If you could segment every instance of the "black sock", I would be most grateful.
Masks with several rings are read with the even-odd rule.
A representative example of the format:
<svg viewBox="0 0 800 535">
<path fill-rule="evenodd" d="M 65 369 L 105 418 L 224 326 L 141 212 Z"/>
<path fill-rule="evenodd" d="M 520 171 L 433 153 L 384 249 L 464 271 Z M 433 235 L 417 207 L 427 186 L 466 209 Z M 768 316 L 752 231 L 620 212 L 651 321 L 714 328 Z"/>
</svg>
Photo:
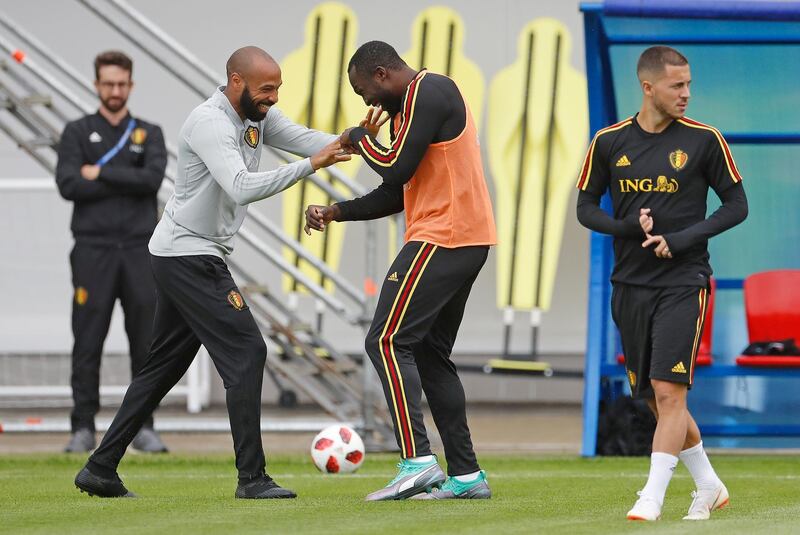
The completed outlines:
<svg viewBox="0 0 800 535">
<path fill-rule="evenodd" d="M 117 474 L 115 470 L 97 463 L 97 462 L 90 460 L 87 463 L 86 468 L 93 474 L 99 477 L 107 479 L 117 479 Z"/>
<path fill-rule="evenodd" d="M 256 476 L 246 477 L 239 477 L 237 482 L 241 485 L 246 485 L 253 482 L 257 481 L 261 481 L 266 478 L 268 480 L 272 480 L 269 476 L 265 474 L 254 475 Z"/>
</svg>

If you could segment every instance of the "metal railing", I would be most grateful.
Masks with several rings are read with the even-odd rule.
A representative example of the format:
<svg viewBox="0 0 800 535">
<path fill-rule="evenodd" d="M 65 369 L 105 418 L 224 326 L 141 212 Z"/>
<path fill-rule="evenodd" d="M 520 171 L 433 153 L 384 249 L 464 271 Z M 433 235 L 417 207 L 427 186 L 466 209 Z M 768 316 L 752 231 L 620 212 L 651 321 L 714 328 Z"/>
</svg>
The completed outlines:
<svg viewBox="0 0 800 535">
<path fill-rule="evenodd" d="M 294 279 L 341 318 L 365 328 L 374 304 L 374 296 L 367 295 L 307 250 L 296 240 L 286 235 L 279 226 L 263 215 L 251 211 L 239 233 L 240 239 L 260 256 Z M 0 50 L 15 60 L 21 69 L 9 68 L 6 72 L 31 94 L 39 82 L 51 92 L 59 104 L 62 100 L 83 114 L 95 113 L 96 107 L 95 87 L 67 63 L 4 13 L 0 12 Z M 110 0 L 111 4 L 122 10 L 156 41 L 171 49 L 183 62 L 190 65 L 211 87 L 205 92 L 183 75 L 175 77 L 204 100 L 217 86 L 215 74 L 194 56 L 126 4 L 118 0 Z M 391 434 L 373 394 L 370 363 L 366 357 L 363 361 L 363 390 L 359 398 L 364 431 L 377 431 L 384 439 Z M 315 269 L 321 277 L 334 283 L 338 292 L 336 296 L 332 295 L 260 238 L 251 228 L 257 228 L 288 248 Z M 41 117 L 32 118 L 26 126 L 42 138 L 42 146 L 56 148 L 60 129 L 70 116 L 51 102 L 45 102 L 56 119 L 57 126 Z M 373 278 L 377 264 L 376 227 L 372 222 L 367 225 L 366 256 L 366 275 Z M 335 183 L 342 185 L 354 195 L 362 195 L 366 190 L 336 169 L 327 169 Z M 178 71 L 159 58 L 138 40 L 133 40 L 126 32 L 107 17 L 100 16 L 173 75 Z M 289 325 L 301 323 L 293 310 L 287 310 L 274 295 L 264 294 L 264 298 L 289 321 Z M 312 175 L 311 180 L 334 200 L 343 200 L 343 194 L 326 180 Z M 312 329 L 302 333 L 315 346 L 329 349 L 332 355 L 337 353 L 319 334 Z M 20 136 L 13 127 L 0 120 L 0 128 L 23 148 L 31 143 Z M 168 169 L 159 197 L 163 203 L 171 192 L 175 177 Z M 54 171 L 52 163 L 33 147 L 25 149 L 48 170 Z M 256 282 L 242 266 L 228 258 L 230 268 L 250 283 Z M 281 151 L 267 147 L 269 153 L 283 161 L 290 161 L 291 157 Z M 171 143 L 166 144 L 172 162 L 176 161 L 177 152 Z M 31 107 L 14 107 L 24 111 L 16 117 L 24 121 Z M 198 395 L 186 395 L 191 407 L 197 405 Z M 99 11 L 89 2 L 77 0 L 98 15 Z M 297 377 L 295 385 L 309 384 L 307 378 Z M 263 326 L 266 337 L 276 324 Z M 347 306 L 340 298 L 345 298 L 356 306 Z M 22 52 L 20 48 L 35 55 L 35 60 Z M 350 387 L 340 385 L 342 389 L 352 392 Z M 342 379 L 334 377 L 333 384 Z M 11 42 L 14 36 L 20 43 Z M 350 401 L 342 406 L 351 406 Z M 37 83 L 30 83 L 32 77 Z"/>
<path fill-rule="evenodd" d="M 292 277 L 333 310 L 356 325 L 364 322 L 366 302 L 365 296 L 348 281 L 305 249 L 296 241 L 282 232 L 264 217 L 251 212 L 248 219 L 282 243 L 290 248 L 326 277 L 333 281 L 339 290 L 358 305 L 358 310 L 350 310 L 339 300 L 289 262 L 284 259 L 280 253 L 269 246 L 246 228 L 240 229 L 238 236 L 264 258 Z M 95 107 L 79 97 L 36 61 L 25 54 L 4 36 L 0 33 L 0 50 L 11 56 L 39 80 L 82 113 L 94 113 Z M 40 43 L 36 42 L 35 46 L 31 46 L 31 50 L 35 49 L 42 57 L 46 57 L 55 69 L 67 76 L 95 98 L 93 86 L 72 69 L 55 54 Z M 0 12 L 0 23 L 7 28 L 12 27 L 27 49 L 32 43 L 28 33 L 19 25 L 10 21 L 4 14 Z M 177 157 L 177 151 L 172 143 L 166 142 L 168 154 L 174 161 Z M 164 176 L 173 184 L 174 177 L 168 170 Z M 334 190 L 339 199 L 342 195 Z"/>
</svg>

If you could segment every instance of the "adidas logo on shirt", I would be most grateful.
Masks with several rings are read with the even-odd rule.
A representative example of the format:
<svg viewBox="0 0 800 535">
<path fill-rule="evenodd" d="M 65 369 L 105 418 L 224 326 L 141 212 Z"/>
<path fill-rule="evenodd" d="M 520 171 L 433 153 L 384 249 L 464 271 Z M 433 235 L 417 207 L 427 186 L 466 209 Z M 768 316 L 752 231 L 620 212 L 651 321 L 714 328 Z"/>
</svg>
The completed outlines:
<svg viewBox="0 0 800 535">
<path fill-rule="evenodd" d="M 89 141 L 93 143 L 98 143 L 102 141 L 102 136 L 101 138 L 100 134 L 95 131 L 93 131 L 89 136 Z"/>
<path fill-rule="evenodd" d="M 627 155 L 623 155 L 616 163 L 616 167 L 630 166 L 632 164 L 631 163 L 627 157 Z"/>
<path fill-rule="evenodd" d="M 396 282 L 398 282 L 399 279 L 398 278 L 397 272 L 393 272 L 388 276 L 387 281 Z"/>
<path fill-rule="evenodd" d="M 682 361 L 676 364 L 671 370 L 674 373 L 686 374 L 687 372 L 686 367 L 685 369 L 684 365 Z"/>
</svg>

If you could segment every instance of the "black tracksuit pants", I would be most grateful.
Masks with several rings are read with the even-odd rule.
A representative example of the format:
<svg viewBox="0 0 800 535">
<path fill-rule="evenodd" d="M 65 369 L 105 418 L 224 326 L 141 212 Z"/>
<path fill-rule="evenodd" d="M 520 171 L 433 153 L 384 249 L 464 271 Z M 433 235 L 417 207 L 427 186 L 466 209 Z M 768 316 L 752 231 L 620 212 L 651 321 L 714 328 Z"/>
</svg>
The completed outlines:
<svg viewBox="0 0 800 535">
<path fill-rule="evenodd" d="M 383 283 L 374 318 L 365 342 L 366 350 L 380 377 L 403 458 L 427 455 L 431 453 L 422 414 L 421 396 L 424 391 L 436 426 L 442 438 L 449 475 L 462 475 L 479 470 L 466 419 L 465 394 L 455 366 L 450 357 L 471 288 L 488 255 L 488 247 L 465 247 L 449 249 L 422 242 L 409 242 L 403 248 L 391 266 Z"/>
<path fill-rule="evenodd" d="M 162 257 L 150 256 L 157 289 L 157 298 L 152 344 L 148 360 L 132 381 L 114 421 L 90 460 L 105 467 L 116 469 L 126 449 L 152 410 L 185 373 L 201 345 L 206 347 L 216 368 L 223 379 L 239 477 L 242 481 L 262 476 L 265 470 L 265 461 L 260 432 L 261 396 L 264 366 L 267 352 L 266 345 L 251 312 L 241 296 L 223 260 L 213 255 Z"/>
<path fill-rule="evenodd" d="M 99 390 L 102 348 L 108 332 L 115 301 L 119 298 L 124 312 L 124 324 L 129 343 L 131 362 L 131 378 L 135 375 L 146 360 L 151 340 L 153 318 L 155 307 L 155 287 L 150 266 L 150 255 L 145 244 L 123 247 L 91 245 L 78 242 L 70 254 L 74 291 L 72 318 L 72 327 L 74 338 L 71 379 L 73 402 L 71 424 L 73 432 L 83 427 L 95 431 L 95 417 L 100 408 Z M 148 413 L 144 426 L 153 427 L 152 415 Z"/>
</svg>

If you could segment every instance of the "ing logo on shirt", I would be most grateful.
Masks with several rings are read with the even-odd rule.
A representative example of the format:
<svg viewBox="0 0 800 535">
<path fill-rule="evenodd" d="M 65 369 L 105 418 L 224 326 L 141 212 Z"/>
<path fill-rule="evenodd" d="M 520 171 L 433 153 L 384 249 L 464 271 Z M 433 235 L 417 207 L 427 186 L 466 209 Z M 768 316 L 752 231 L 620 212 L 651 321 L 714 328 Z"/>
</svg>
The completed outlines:
<svg viewBox="0 0 800 535">
<path fill-rule="evenodd" d="M 665 175 L 660 175 L 654 182 L 652 178 L 632 179 L 619 179 L 620 193 L 649 192 L 672 193 L 678 192 L 679 184 L 675 178 L 668 179 Z"/>
<path fill-rule="evenodd" d="M 251 125 L 245 130 L 244 135 L 244 140 L 246 144 L 252 148 L 256 148 L 258 144 L 259 140 L 259 131 L 256 127 Z"/>
</svg>

